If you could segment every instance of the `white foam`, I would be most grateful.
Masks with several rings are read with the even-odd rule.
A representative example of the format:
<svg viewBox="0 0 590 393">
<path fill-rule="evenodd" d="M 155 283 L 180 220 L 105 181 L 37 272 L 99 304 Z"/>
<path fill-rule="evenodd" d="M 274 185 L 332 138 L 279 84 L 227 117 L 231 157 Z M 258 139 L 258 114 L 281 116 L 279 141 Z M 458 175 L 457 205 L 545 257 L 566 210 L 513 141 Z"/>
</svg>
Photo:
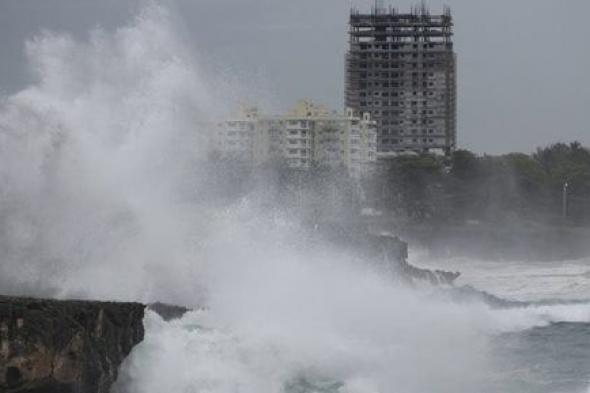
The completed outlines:
<svg viewBox="0 0 590 393">
<path fill-rule="evenodd" d="M 504 309 L 497 309 L 491 311 L 493 322 L 489 325 L 491 330 L 496 330 L 500 332 L 506 332 L 526 330 L 535 327 L 542 327 L 550 325 L 552 323 L 564 322 L 579 323 L 590 323 L 590 304 L 572 304 L 570 305 L 556 305 L 523 307 Z"/>
<path fill-rule="evenodd" d="M 469 285 L 505 299 L 524 301 L 559 300 L 588 300 L 590 296 L 590 278 L 588 274 L 590 259 L 551 262 L 547 261 L 540 262 L 530 261 L 510 261 L 512 262 L 479 260 L 471 258 L 431 258 L 425 252 L 413 251 L 410 256 L 411 262 L 419 266 L 437 269 L 460 271 L 461 275 L 457 281 L 457 285 Z"/>
</svg>

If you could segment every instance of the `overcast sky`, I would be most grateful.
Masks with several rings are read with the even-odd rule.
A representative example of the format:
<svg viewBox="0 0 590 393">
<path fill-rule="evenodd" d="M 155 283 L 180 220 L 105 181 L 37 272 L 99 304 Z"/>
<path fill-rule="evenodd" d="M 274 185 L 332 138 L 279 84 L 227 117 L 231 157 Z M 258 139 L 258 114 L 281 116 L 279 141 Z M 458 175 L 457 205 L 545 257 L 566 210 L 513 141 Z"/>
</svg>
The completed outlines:
<svg viewBox="0 0 590 393">
<path fill-rule="evenodd" d="M 480 152 L 499 153 L 514 151 L 531 152 L 538 146 L 553 142 L 578 140 L 590 147 L 590 0 L 428 0 L 433 12 L 440 12 L 444 3 L 452 7 L 455 24 L 455 46 L 458 57 L 458 145 Z M 340 110 L 343 104 L 344 58 L 347 42 L 347 21 L 351 1 L 346 0 L 168 0 L 181 18 L 183 35 L 203 60 L 246 81 L 272 99 L 275 108 L 287 108 L 298 98 L 309 98 Z M 108 30 L 124 24 L 139 7 L 139 0 L 0 0 L 0 92 L 11 93 L 29 84 L 23 53 L 24 41 L 43 29 L 65 31 L 84 39 L 89 29 L 100 26 Z M 391 3 L 400 10 L 408 10 L 414 1 L 402 0 Z M 354 0 L 354 4 L 367 9 L 372 2 L 365 0 Z"/>
</svg>

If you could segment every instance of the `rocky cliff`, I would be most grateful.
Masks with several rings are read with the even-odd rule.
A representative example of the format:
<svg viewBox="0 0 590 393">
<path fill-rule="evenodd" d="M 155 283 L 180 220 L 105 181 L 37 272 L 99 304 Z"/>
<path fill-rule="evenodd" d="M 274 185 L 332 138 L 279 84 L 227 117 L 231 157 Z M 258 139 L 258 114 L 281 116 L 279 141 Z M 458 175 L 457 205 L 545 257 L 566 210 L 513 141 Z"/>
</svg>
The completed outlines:
<svg viewBox="0 0 590 393">
<path fill-rule="evenodd" d="M 372 234 L 367 237 L 367 244 L 369 245 L 367 253 L 372 256 L 372 259 L 383 264 L 397 277 L 411 283 L 423 282 L 427 282 L 434 285 L 451 285 L 459 277 L 460 273 L 438 270 L 432 270 L 420 268 L 410 264 L 407 260 L 408 256 L 408 244 L 392 234 L 382 233 L 384 234 Z"/>
<path fill-rule="evenodd" d="M 111 385 L 117 378 L 118 367 L 134 346 L 142 340 L 144 335 L 143 322 L 144 306 L 136 303 L 117 303 L 78 301 L 59 301 L 16 298 L 0 296 L 0 392 L 15 393 L 108 393 Z"/>
<path fill-rule="evenodd" d="M 396 236 L 386 232 L 376 232 L 371 230 L 366 226 L 356 223 L 324 223 L 315 227 L 316 232 L 323 240 L 336 245 L 339 249 L 348 251 L 359 256 L 364 259 L 385 268 L 394 278 L 411 283 L 426 282 L 436 285 L 450 285 L 459 277 L 460 273 L 437 270 L 431 270 L 419 268 L 408 263 L 408 244 Z"/>
</svg>

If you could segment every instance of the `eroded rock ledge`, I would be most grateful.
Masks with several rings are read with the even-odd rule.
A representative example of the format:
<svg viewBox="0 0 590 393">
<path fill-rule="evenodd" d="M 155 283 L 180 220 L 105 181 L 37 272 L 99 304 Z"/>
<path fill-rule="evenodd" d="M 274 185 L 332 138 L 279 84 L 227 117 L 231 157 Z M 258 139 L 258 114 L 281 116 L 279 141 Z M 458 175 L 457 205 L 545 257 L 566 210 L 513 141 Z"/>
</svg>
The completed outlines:
<svg viewBox="0 0 590 393">
<path fill-rule="evenodd" d="M 428 282 L 435 285 L 451 285 L 460 276 L 459 272 L 423 269 L 412 265 L 408 262 L 408 244 L 395 235 L 384 232 L 374 232 L 367 226 L 356 223 L 324 223 L 315 227 L 315 234 L 319 235 L 323 240 L 335 245 L 342 250 L 347 250 L 353 254 L 357 254 L 362 258 L 383 267 L 395 278 L 413 284 L 420 282 Z"/>
<path fill-rule="evenodd" d="M 18 298 L 0 296 L 0 392 L 15 393 L 108 393 L 112 383 L 116 380 L 119 366 L 135 345 L 143 340 L 144 332 L 143 323 L 144 305 L 136 303 L 119 303 L 84 301 L 64 301 Z"/>
</svg>

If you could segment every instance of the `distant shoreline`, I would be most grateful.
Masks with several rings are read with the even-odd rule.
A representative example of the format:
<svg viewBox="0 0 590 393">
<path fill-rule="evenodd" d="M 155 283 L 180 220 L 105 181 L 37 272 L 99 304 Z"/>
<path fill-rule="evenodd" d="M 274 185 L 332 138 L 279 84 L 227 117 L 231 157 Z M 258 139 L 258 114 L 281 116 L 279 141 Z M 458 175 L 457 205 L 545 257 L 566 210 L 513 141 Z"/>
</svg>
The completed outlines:
<svg viewBox="0 0 590 393">
<path fill-rule="evenodd" d="M 505 261 L 523 260 L 528 261 L 555 261 L 579 259 L 590 256 L 590 228 L 582 227 L 542 225 L 528 226 L 513 226 L 483 223 L 474 225 L 455 225 L 433 226 L 409 225 L 402 228 L 398 228 L 397 233 L 412 246 L 424 248 L 433 256 L 446 257 L 475 257 L 479 259 Z"/>
</svg>

